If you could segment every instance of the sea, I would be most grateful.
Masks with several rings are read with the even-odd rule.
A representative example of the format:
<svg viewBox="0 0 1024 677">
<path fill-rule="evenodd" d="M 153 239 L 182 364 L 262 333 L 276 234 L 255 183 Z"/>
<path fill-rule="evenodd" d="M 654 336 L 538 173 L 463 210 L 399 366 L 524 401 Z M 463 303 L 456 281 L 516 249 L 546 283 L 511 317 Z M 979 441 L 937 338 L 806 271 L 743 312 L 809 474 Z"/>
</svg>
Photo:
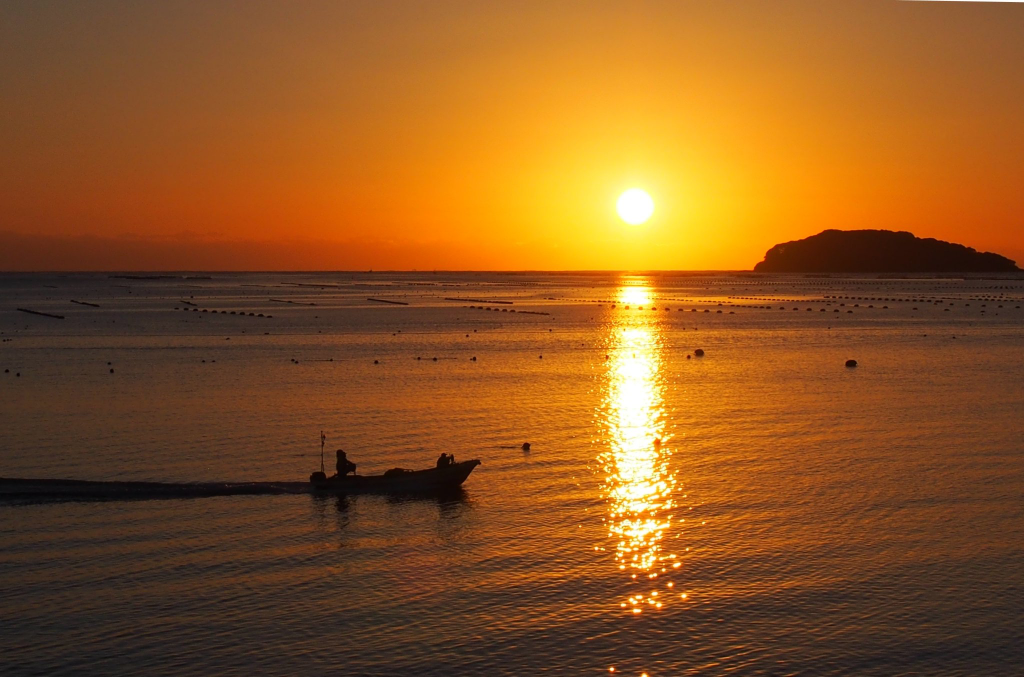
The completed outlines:
<svg viewBox="0 0 1024 677">
<path fill-rule="evenodd" d="M 3 274 L 0 283 L 0 477 L 179 482 L 303 481 L 342 448 L 363 474 L 432 467 L 440 453 L 482 461 L 457 494 L 435 497 L 281 495 L 122 501 L 0 500 L 0 673 L 7 675 L 818 675 L 1021 675 L 1024 663 L 1024 277 L 778 276 L 743 273 L 343 273 Z"/>
</svg>

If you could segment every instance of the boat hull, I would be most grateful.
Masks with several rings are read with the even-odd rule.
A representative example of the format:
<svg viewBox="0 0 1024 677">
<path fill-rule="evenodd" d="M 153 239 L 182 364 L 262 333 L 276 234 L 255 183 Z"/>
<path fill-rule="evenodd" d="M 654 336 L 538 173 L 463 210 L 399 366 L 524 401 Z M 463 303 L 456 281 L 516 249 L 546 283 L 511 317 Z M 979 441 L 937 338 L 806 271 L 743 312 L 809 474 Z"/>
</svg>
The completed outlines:
<svg viewBox="0 0 1024 677">
<path fill-rule="evenodd" d="M 342 495 L 377 493 L 390 494 L 411 494 L 442 493 L 456 490 L 463 484 L 475 467 L 481 463 L 478 459 L 456 463 L 446 467 L 415 471 L 408 471 L 392 475 L 350 476 L 343 478 L 330 478 L 309 483 L 314 492 Z"/>
</svg>

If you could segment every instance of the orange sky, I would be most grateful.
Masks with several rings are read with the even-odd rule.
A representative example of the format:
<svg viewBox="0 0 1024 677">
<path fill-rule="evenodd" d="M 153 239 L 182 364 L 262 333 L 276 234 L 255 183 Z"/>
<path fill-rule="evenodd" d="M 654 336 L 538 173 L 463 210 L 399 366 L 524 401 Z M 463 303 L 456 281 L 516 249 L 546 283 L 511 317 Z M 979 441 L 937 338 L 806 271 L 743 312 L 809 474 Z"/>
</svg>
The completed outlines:
<svg viewBox="0 0 1024 677">
<path fill-rule="evenodd" d="M 1004 254 L 1024 264 L 1024 5 L 903 2 L 897 0 L 697 2 L 374 2 L 0 3 L 0 269 L 750 269 L 771 245 L 833 228 L 899 228 Z M 648 225 L 627 227 L 614 214 L 617 195 L 633 185 L 648 189 L 658 206 Z"/>
</svg>

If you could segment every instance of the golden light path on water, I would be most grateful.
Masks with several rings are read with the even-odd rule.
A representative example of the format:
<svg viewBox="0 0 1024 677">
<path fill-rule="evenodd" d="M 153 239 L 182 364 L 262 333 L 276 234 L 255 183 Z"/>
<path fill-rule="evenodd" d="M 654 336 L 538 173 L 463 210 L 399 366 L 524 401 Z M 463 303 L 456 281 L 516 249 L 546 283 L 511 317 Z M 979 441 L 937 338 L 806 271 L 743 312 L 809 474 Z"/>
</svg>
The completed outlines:
<svg viewBox="0 0 1024 677">
<path fill-rule="evenodd" d="M 675 479 L 669 466 L 671 448 L 665 431 L 660 321 L 654 314 L 619 314 L 609 337 L 606 387 L 601 411 L 608 444 L 598 457 L 605 477 L 602 489 L 607 505 L 605 520 L 613 546 L 601 550 L 613 550 L 616 567 L 639 584 L 637 592 L 618 603 L 627 613 L 636 614 L 660 609 L 674 599 L 685 598 L 685 593 L 676 593 L 672 575 L 681 565 L 678 555 L 666 549 L 666 540 L 673 527 Z M 623 286 L 618 295 L 620 304 L 635 306 L 651 305 L 652 301 L 649 287 L 642 283 Z"/>
</svg>

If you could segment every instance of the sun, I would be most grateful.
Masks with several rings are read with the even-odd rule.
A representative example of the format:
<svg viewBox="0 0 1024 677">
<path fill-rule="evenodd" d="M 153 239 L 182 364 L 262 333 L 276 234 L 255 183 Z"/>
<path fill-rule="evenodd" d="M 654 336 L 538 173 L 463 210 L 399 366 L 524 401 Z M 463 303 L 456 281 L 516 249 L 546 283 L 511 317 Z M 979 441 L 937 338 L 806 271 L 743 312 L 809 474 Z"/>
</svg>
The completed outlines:
<svg viewBox="0 0 1024 677">
<path fill-rule="evenodd" d="M 647 221 L 654 212 L 654 202 L 650 195 L 644 190 L 637 188 L 633 188 L 624 192 L 617 201 L 617 211 L 622 220 L 631 225 L 640 225 Z"/>
</svg>

